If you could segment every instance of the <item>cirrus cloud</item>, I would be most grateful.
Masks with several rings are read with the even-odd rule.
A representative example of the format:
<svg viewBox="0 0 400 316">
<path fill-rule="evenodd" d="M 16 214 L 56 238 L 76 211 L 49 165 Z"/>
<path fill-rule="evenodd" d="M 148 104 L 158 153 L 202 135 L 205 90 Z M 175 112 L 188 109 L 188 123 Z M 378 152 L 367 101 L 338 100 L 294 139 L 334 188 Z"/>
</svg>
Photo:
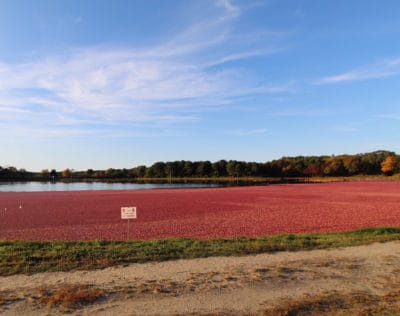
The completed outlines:
<svg viewBox="0 0 400 316">
<path fill-rule="evenodd" d="M 89 134 L 84 130 L 96 125 L 144 124 L 149 126 L 174 124 L 199 120 L 199 113 L 213 107 L 230 105 L 238 98 L 251 94 L 283 93 L 291 90 L 290 84 L 277 84 L 263 81 L 252 76 L 248 70 L 228 65 L 232 61 L 269 55 L 280 50 L 276 37 L 269 44 L 264 42 L 258 47 L 246 48 L 246 41 L 239 42 L 229 41 L 232 33 L 232 26 L 241 14 L 240 8 L 227 0 L 215 2 L 222 10 L 216 11 L 216 18 L 194 22 L 172 38 L 151 47 L 109 47 L 105 46 L 73 48 L 57 55 L 42 57 L 23 63 L 0 63 L 0 123 L 15 121 L 15 127 L 22 123 L 30 125 L 24 130 L 30 130 L 45 125 L 49 128 L 64 130 L 68 127 L 77 131 L 83 130 L 83 135 Z M 59 135 L 63 133 L 53 132 L 48 135 Z M 218 47 L 218 56 L 213 52 Z M 76 135 L 70 131 L 65 135 Z"/>
</svg>

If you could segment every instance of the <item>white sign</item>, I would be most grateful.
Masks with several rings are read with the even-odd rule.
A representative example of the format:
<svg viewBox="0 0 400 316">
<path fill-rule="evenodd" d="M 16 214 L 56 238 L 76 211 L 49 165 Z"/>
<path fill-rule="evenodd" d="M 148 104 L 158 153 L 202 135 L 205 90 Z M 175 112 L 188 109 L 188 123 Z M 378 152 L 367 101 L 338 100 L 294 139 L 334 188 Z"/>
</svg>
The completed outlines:
<svg viewBox="0 0 400 316">
<path fill-rule="evenodd" d="M 137 217 L 137 212 L 136 207 L 121 207 L 121 219 L 136 219 Z"/>
</svg>

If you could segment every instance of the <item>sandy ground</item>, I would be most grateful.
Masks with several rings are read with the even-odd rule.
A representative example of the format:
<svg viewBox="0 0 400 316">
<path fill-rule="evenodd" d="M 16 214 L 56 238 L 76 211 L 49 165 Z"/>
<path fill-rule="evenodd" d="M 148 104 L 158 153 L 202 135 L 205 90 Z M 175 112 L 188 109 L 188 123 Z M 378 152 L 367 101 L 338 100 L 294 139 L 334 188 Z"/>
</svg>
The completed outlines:
<svg viewBox="0 0 400 316">
<path fill-rule="evenodd" d="M 295 300 L 302 300 L 336 294 L 348 297 L 361 292 L 366 307 L 365 296 L 382 297 L 391 295 L 391 304 L 400 310 L 400 267 L 400 242 L 390 242 L 341 249 L 288 252 L 239 257 L 222 257 L 143 264 L 135 264 L 124 267 L 115 267 L 102 270 L 44 273 L 29 276 L 21 275 L 0 278 L 0 294 L 3 299 L 3 304 L 0 309 L 4 315 L 34 315 L 70 313 L 78 315 L 152 315 L 223 314 L 275 314 L 277 306 L 283 306 Z M 51 291 L 77 285 L 89 285 L 91 289 L 103 289 L 105 295 L 94 303 L 76 306 L 50 306 L 44 299 L 46 290 Z"/>
</svg>

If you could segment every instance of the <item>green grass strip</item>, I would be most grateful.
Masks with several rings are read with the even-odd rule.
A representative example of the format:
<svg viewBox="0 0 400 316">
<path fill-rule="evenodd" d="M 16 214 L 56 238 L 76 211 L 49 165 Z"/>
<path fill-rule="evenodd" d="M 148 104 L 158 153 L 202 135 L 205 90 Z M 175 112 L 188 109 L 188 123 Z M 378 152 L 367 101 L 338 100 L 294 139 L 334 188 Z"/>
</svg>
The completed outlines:
<svg viewBox="0 0 400 316">
<path fill-rule="evenodd" d="M 77 241 L 73 242 L 61 241 L 48 242 L 44 241 L 0 241 L 0 276 L 4 276 L 16 274 L 30 274 L 48 271 L 88 270 L 104 268 L 112 266 L 136 263 L 155 262 L 180 259 L 201 258 L 216 256 L 239 256 L 251 254 L 268 253 L 280 251 L 293 251 L 321 249 L 362 245 L 378 242 L 384 242 L 396 240 L 400 240 L 400 228 L 382 227 L 345 232 L 333 233 L 286 234 L 252 238 L 211 239 L 205 240 L 183 238 L 140 241 Z"/>
</svg>

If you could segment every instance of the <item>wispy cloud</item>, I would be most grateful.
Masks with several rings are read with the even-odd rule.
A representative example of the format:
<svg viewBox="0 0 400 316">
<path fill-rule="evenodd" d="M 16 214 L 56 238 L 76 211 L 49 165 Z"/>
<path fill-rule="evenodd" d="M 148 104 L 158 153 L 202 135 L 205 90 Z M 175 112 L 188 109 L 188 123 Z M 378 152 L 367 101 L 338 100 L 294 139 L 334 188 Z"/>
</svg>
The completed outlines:
<svg viewBox="0 0 400 316">
<path fill-rule="evenodd" d="M 333 128 L 332 129 L 337 132 L 347 133 L 351 133 L 358 132 L 359 130 L 358 128 L 351 126 L 333 126 Z"/>
<path fill-rule="evenodd" d="M 229 135 L 236 136 L 248 136 L 252 135 L 263 134 L 267 132 L 267 129 L 263 128 L 258 128 L 260 129 L 242 129 L 232 130 L 225 132 Z"/>
<path fill-rule="evenodd" d="M 215 3 L 219 6 L 223 8 L 229 13 L 236 16 L 237 15 L 241 12 L 240 11 L 239 7 L 233 4 L 233 1 L 229 0 L 215 0 Z"/>
<path fill-rule="evenodd" d="M 270 54 L 276 53 L 282 50 L 282 48 L 280 48 L 274 47 L 267 50 L 261 50 L 247 51 L 239 53 L 229 54 L 218 59 L 207 63 L 207 64 L 204 65 L 209 67 L 213 66 L 220 65 L 225 63 L 247 59 L 254 57 L 265 56 L 272 55 Z"/>
<path fill-rule="evenodd" d="M 317 117 L 330 116 L 334 113 L 330 111 L 325 109 L 315 108 L 306 108 L 302 110 L 294 109 L 290 109 L 273 112 L 272 111 L 269 115 L 273 117 L 312 117 L 310 118 Z"/>
<path fill-rule="evenodd" d="M 389 59 L 376 64 L 366 66 L 362 68 L 356 69 L 336 75 L 324 77 L 319 79 L 314 83 L 318 84 L 331 84 L 345 82 L 362 81 L 372 79 L 377 79 L 381 78 L 388 77 L 400 74 L 400 58 L 392 58 L 394 59 Z"/>
<path fill-rule="evenodd" d="M 59 26 L 63 26 L 72 24 L 77 25 L 83 22 L 84 20 L 82 16 L 63 16 L 55 18 Z"/>
<path fill-rule="evenodd" d="M 397 114 L 393 113 L 391 114 L 381 114 L 377 116 L 378 118 L 391 119 L 396 120 L 400 120 L 400 114 Z"/>
<path fill-rule="evenodd" d="M 0 63 L 0 123 L 15 121 L 15 126 L 23 122 L 28 124 L 22 131 L 29 133 L 31 129 L 46 125 L 57 131 L 48 135 L 88 135 L 87 130 L 91 125 L 128 124 L 132 127 L 136 124 L 157 125 L 163 127 L 169 124 L 191 122 L 199 119 L 199 113 L 209 108 L 230 104 L 237 98 L 254 93 L 282 93 L 290 90 L 290 85 L 261 82 L 242 69 L 225 65 L 228 61 L 240 60 L 268 54 L 278 50 L 274 43 L 270 48 L 264 42 L 250 50 L 243 49 L 245 40 L 239 46 L 229 42 L 228 49 L 218 49 L 219 56 L 215 55 L 213 48 L 226 44 L 232 33 L 231 27 L 242 12 L 232 1 L 223 0 L 214 2 L 223 10 L 217 11 L 215 19 L 195 22 L 173 37 L 151 47 L 140 48 L 96 47 L 74 48 L 57 55 L 44 57 L 23 63 Z M 224 64 L 225 67 L 210 68 L 211 64 Z M 68 126 L 76 131 L 68 130 Z"/>
</svg>

